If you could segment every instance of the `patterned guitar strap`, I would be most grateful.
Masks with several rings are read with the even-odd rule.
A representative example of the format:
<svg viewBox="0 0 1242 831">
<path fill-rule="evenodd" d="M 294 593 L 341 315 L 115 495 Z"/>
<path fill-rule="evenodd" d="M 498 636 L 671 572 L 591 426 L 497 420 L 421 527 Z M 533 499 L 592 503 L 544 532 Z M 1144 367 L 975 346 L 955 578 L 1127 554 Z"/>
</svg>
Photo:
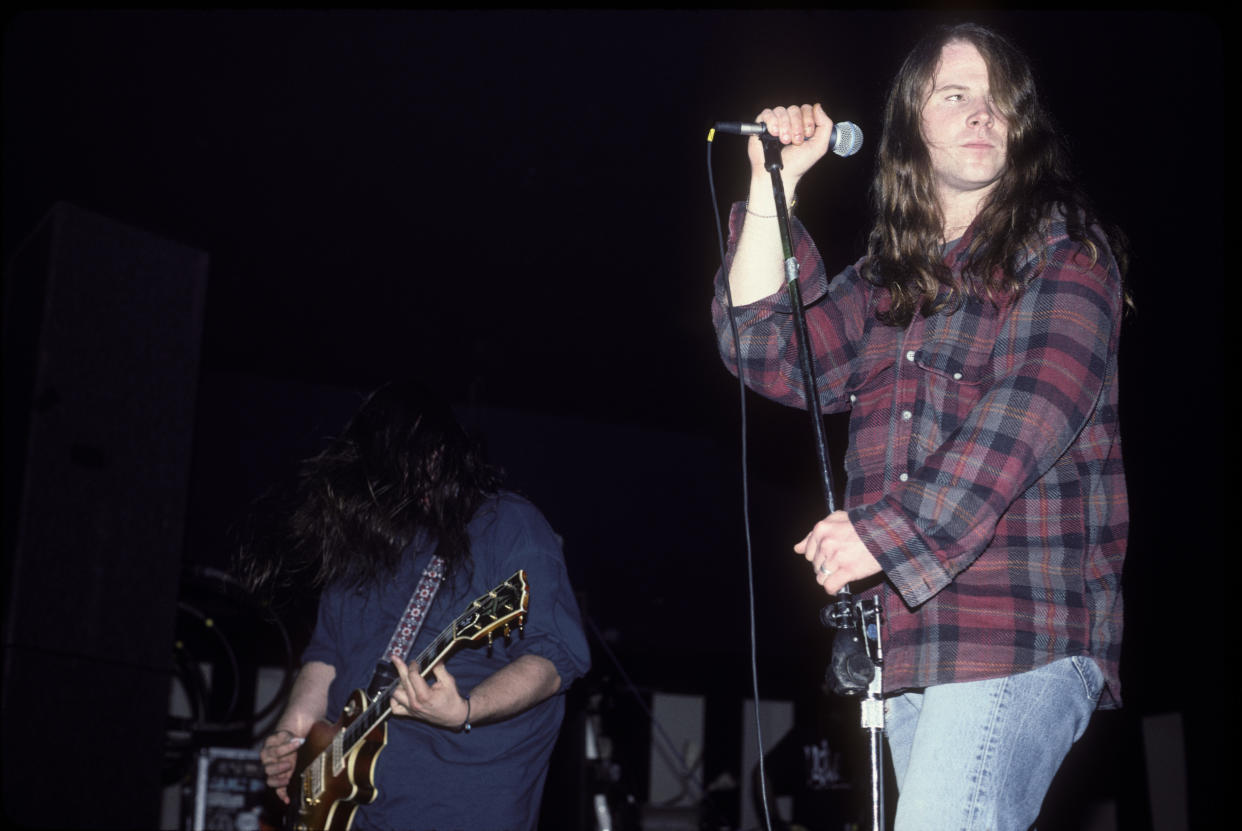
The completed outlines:
<svg viewBox="0 0 1242 831">
<path fill-rule="evenodd" d="M 388 645 L 377 662 L 374 675 L 368 688 L 368 697 L 372 699 L 399 678 L 397 672 L 390 659 L 395 656 L 405 661 L 422 626 L 427 611 L 442 581 L 445 571 L 445 562 L 435 554 L 422 575 L 408 604 L 395 629 Z"/>
</svg>

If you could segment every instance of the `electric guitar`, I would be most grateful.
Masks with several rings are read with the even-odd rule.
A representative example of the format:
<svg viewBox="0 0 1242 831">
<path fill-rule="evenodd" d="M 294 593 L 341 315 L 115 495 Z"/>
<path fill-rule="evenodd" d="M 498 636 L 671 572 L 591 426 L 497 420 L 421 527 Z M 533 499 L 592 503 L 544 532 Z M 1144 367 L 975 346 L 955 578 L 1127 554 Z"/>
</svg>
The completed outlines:
<svg viewBox="0 0 1242 831">
<path fill-rule="evenodd" d="M 354 689 L 335 724 L 321 721 L 312 727 L 297 755 L 294 772 L 288 787 L 290 802 L 285 824 L 289 831 L 348 831 L 358 806 L 373 802 L 378 793 L 373 780 L 378 755 L 387 744 L 387 720 L 391 714 L 391 693 L 401 684 L 397 679 L 369 700 L 365 690 Z M 410 665 L 425 679 L 436 666 L 459 647 L 486 639 L 489 645 L 499 628 L 507 639 L 515 619 L 520 630 L 524 624 L 530 598 L 525 571 L 521 570 L 489 592 L 473 601 Z"/>
</svg>

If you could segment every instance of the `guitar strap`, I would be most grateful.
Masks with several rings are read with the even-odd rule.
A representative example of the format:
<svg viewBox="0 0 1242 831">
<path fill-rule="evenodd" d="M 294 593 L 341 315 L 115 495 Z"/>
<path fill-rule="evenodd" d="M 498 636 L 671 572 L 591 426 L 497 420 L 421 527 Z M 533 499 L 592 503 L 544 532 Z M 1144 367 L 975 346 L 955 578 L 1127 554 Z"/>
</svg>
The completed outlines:
<svg viewBox="0 0 1242 831">
<path fill-rule="evenodd" d="M 398 676 L 390 660 L 394 656 L 405 661 L 424 621 L 426 613 L 442 581 L 445 571 L 444 559 L 434 554 L 432 560 L 424 571 L 395 629 L 388 645 L 377 662 L 375 671 L 367 694 L 373 697 L 397 680 Z"/>
</svg>

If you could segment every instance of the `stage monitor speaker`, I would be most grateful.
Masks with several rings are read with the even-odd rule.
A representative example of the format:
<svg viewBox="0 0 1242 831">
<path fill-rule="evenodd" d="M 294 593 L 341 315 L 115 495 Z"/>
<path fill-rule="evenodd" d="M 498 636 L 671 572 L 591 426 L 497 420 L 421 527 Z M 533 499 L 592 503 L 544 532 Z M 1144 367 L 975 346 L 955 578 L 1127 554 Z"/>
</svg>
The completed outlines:
<svg viewBox="0 0 1242 831">
<path fill-rule="evenodd" d="M 187 497 L 208 261 L 205 253 L 64 203 L 55 206 L 7 268 L 4 318 L 4 562 L 7 591 L 4 625 L 3 788 L 5 819 L 24 827 L 122 828 L 155 827 L 158 821 L 165 716 L 169 699 L 176 606 Z"/>
</svg>

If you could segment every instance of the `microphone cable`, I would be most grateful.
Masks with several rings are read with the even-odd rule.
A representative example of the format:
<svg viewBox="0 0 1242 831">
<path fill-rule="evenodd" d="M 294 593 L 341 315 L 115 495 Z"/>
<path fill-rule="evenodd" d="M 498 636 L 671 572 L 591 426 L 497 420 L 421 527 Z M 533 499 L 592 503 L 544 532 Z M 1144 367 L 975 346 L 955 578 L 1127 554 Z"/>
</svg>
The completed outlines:
<svg viewBox="0 0 1242 831">
<path fill-rule="evenodd" d="M 712 165 L 712 150 L 716 132 L 714 128 L 708 131 L 706 160 L 709 190 L 718 239 L 721 273 L 725 288 L 731 332 L 737 363 L 737 374 L 739 390 L 740 436 L 742 507 L 747 573 L 748 614 L 752 689 L 759 770 L 759 781 L 764 827 L 770 831 L 772 827 L 769 803 L 758 682 L 754 564 L 750 514 L 748 458 L 746 389 L 740 351 L 740 338 L 734 313 L 733 298 L 726 268 L 726 247 Z"/>
</svg>

